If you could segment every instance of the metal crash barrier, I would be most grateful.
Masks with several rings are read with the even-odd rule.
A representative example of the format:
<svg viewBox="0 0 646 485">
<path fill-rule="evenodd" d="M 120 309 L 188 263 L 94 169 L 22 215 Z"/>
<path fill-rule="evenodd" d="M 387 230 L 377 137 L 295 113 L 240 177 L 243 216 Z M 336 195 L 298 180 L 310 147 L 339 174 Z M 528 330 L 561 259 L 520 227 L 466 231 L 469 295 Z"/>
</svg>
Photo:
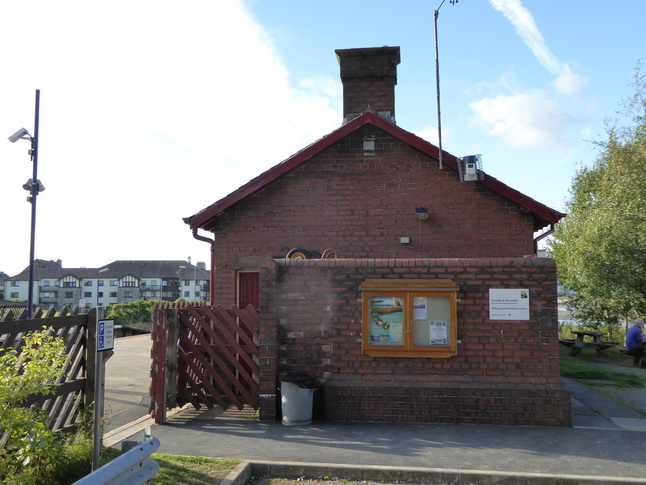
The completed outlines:
<svg viewBox="0 0 646 485">
<path fill-rule="evenodd" d="M 73 483 L 73 485 L 137 485 L 144 484 L 153 477 L 159 469 L 158 463 L 149 456 L 160 447 L 160 442 L 157 438 L 153 437 L 151 439 L 137 444 L 131 449 L 120 456 L 81 479 Z"/>
</svg>

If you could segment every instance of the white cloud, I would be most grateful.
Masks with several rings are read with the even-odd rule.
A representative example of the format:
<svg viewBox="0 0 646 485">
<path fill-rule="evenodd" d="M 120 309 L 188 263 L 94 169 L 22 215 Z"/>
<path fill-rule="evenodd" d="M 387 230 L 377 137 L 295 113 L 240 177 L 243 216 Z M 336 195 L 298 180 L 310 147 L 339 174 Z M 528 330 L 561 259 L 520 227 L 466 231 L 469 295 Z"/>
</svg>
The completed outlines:
<svg viewBox="0 0 646 485">
<path fill-rule="evenodd" d="M 436 146 L 439 146 L 439 135 L 438 131 L 437 126 L 430 125 L 425 127 L 420 130 L 415 131 L 415 134 L 421 138 L 431 143 Z M 444 126 L 442 128 L 442 138 L 443 150 L 446 151 L 448 150 L 447 146 L 451 145 L 453 141 L 453 130 L 449 129 Z"/>
<path fill-rule="evenodd" d="M 266 32 L 257 24 L 241 0 L 196 1 L 186 4 L 168 1 L 114 1 L 104 5 L 83 0 L 56 2 L 33 0 L 26 15 L 23 4 L 7 4 L 0 19 L 0 48 L 4 55 L 0 70 L 0 133 L 8 136 L 22 126 L 32 130 L 34 111 L 34 89 L 41 89 L 39 177 L 48 189 L 39 197 L 36 257 L 48 259 L 62 258 L 65 266 L 97 266 L 113 259 L 177 259 L 192 255 L 194 261 L 208 259 L 208 245 L 194 240 L 181 218 L 192 215 L 341 124 L 340 100 L 330 98 L 330 92 L 340 97 L 340 82 L 314 73 L 306 73 L 309 80 L 306 87 L 285 68 Z M 14 274 L 27 266 L 26 242 L 29 232 L 29 208 L 21 185 L 31 176 L 26 143 L 0 143 L 0 162 L 4 168 L 0 181 L 0 205 L 12 208 L 2 222 L 16 236 L 3 243 L 0 270 Z M 63 234 L 83 228 L 70 239 Z"/>
<path fill-rule="evenodd" d="M 558 75 L 561 70 L 561 64 L 548 48 L 543 37 L 538 28 L 531 13 L 522 4 L 520 0 L 489 0 L 491 5 L 497 10 L 501 12 L 512 24 L 516 31 L 523 41 L 531 50 L 534 55 L 541 65 L 551 74 Z"/>
<path fill-rule="evenodd" d="M 533 90 L 528 92 L 508 95 L 502 94 L 485 98 L 470 104 L 471 109 L 475 112 L 475 121 L 485 127 L 489 134 L 501 137 L 506 144 L 515 147 L 535 148 L 558 147 L 563 147 L 567 144 L 564 134 L 567 125 L 573 121 L 562 109 L 557 101 L 550 96 L 545 90 Z"/>
<path fill-rule="evenodd" d="M 576 94 L 586 82 L 586 78 L 573 72 L 568 64 L 563 64 L 549 49 L 545 40 L 538 28 L 530 11 L 522 5 L 521 0 L 489 0 L 490 4 L 504 15 L 511 23 L 520 37 L 530 50 L 537 60 L 548 72 L 556 77 L 554 85 L 559 93 L 570 95 Z"/>
<path fill-rule="evenodd" d="M 497 136 L 510 146 L 531 148 L 550 147 L 566 147 L 569 142 L 567 132 L 576 119 L 566 111 L 566 105 L 560 97 L 565 96 L 571 97 L 577 94 L 586 82 L 584 77 L 573 72 L 570 66 L 559 61 L 555 55 L 551 52 L 532 15 L 522 4 L 520 0 L 489 0 L 490 4 L 510 21 L 517 33 L 543 68 L 555 77 L 551 89 L 523 89 L 516 86 L 516 79 L 508 73 L 503 74 L 499 81 L 493 86 L 487 86 L 496 93 L 469 104 L 474 113 L 473 121 L 487 130 L 490 135 Z"/>
<path fill-rule="evenodd" d="M 561 71 L 554 82 L 554 86 L 557 92 L 565 95 L 572 96 L 577 94 L 587 82 L 587 78 L 578 74 L 572 72 L 571 68 L 567 65 L 563 65 Z"/>
</svg>

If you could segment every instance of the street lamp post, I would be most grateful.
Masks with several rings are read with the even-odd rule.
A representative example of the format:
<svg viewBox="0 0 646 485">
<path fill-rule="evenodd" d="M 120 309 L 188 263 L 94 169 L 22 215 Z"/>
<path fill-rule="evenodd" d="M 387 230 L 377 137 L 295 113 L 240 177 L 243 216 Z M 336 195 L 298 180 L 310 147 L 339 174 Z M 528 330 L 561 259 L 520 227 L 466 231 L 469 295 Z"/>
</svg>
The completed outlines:
<svg viewBox="0 0 646 485">
<path fill-rule="evenodd" d="M 33 163 L 33 172 L 32 177 L 22 187 L 30 192 L 27 201 L 31 203 L 30 255 L 29 258 L 29 279 L 27 311 L 27 318 L 31 320 L 33 311 L 34 281 L 35 236 L 36 220 L 36 205 L 38 193 L 45 189 L 43 185 L 38 179 L 37 171 L 38 167 L 39 118 L 40 90 L 36 90 L 35 103 L 35 111 L 34 134 L 32 137 L 24 127 L 7 139 L 13 143 L 21 139 L 27 139 L 31 141 L 31 147 L 28 153 Z"/>
</svg>

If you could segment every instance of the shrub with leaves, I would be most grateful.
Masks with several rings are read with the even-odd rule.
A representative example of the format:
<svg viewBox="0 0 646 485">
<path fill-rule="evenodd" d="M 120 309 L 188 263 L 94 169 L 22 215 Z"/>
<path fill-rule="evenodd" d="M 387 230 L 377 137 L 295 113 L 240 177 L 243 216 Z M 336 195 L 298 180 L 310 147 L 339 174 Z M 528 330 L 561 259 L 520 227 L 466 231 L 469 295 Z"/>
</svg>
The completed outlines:
<svg viewBox="0 0 646 485">
<path fill-rule="evenodd" d="M 4 480 L 12 474 L 19 472 L 21 468 L 27 467 L 36 473 L 52 465 L 58 459 L 62 446 L 48 426 L 49 417 L 38 405 L 26 406 L 29 398 L 35 396 L 46 396 L 54 393 L 56 384 L 62 377 L 62 370 L 67 357 L 63 340 L 53 335 L 52 330 L 45 329 L 40 332 L 31 332 L 23 338 L 22 346 L 19 350 L 11 349 L 0 350 L 0 479 Z"/>
<path fill-rule="evenodd" d="M 160 302 L 160 300 L 137 300 L 130 303 L 118 304 L 111 305 L 107 307 L 107 317 L 113 319 L 116 324 L 126 326 L 135 326 L 139 328 L 139 325 L 146 329 L 150 330 L 152 319 L 152 309 L 155 304 Z"/>
</svg>

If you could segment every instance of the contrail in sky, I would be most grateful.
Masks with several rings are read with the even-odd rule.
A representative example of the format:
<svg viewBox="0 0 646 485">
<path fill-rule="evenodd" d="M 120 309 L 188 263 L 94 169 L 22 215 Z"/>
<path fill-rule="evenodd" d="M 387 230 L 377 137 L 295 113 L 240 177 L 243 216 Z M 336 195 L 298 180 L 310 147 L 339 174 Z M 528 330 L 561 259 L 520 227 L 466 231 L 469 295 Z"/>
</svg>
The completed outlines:
<svg viewBox="0 0 646 485">
<path fill-rule="evenodd" d="M 497 10 L 501 12 L 512 24 L 517 32 L 524 42 L 530 49 L 541 65 L 549 72 L 557 76 L 561 74 L 564 67 L 552 53 L 547 46 L 544 39 L 537 26 L 531 13 L 522 4 L 520 0 L 489 0 L 490 4 Z"/>
</svg>

